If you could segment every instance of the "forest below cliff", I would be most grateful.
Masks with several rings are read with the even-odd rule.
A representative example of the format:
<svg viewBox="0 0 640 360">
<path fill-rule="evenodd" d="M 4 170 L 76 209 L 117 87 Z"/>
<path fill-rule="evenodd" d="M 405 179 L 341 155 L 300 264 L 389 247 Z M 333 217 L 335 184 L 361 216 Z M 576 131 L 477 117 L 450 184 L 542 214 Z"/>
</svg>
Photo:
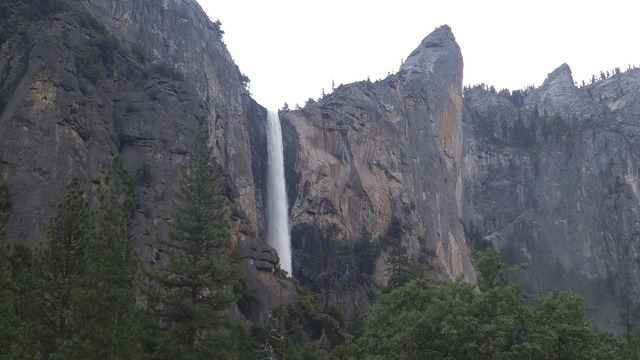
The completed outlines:
<svg viewBox="0 0 640 360">
<path fill-rule="evenodd" d="M 277 252 L 265 241 L 268 213 L 266 202 L 266 110 L 250 97 L 247 80 L 226 50 L 220 22 L 212 22 L 194 0 L 8 0 L 0 3 L 0 344 L 0 359 L 106 359 L 407 359 L 640 359 L 636 273 L 640 267 L 639 156 L 640 70 L 615 71 L 578 88 L 566 63 L 551 73 L 541 87 L 512 91 L 462 86 L 462 54 L 450 28 L 444 25 L 426 37 L 397 72 L 381 80 L 341 85 L 301 108 L 281 110 L 293 256 L 291 275 L 281 271 Z"/>
<path fill-rule="evenodd" d="M 256 297 L 245 285 L 237 254 L 229 251 L 229 235 L 225 219 L 226 197 L 220 179 L 225 175 L 206 144 L 206 128 L 201 126 L 191 147 L 189 165 L 183 172 L 178 196 L 183 202 L 176 210 L 169 237 L 160 241 L 168 251 L 157 258 L 159 264 L 142 262 L 132 250 L 135 240 L 131 235 L 134 177 L 126 172 L 119 157 L 114 158 L 96 196 L 86 196 L 76 177 L 71 181 L 55 215 L 49 220 L 46 243 L 33 250 L 19 243 L 0 247 L 0 356 L 4 359 L 58 359 L 81 358 L 121 359 L 285 359 L 371 359 L 375 358 L 428 359 L 634 359 L 640 347 L 640 334 L 632 328 L 630 307 L 619 318 L 628 329 L 624 336 L 597 329 L 589 318 L 581 296 L 573 292 L 556 290 L 529 294 L 508 278 L 523 266 L 510 267 L 499 261 L 499 253 L 492 249 L 472 255 L 480 278 L 472 285 L 460 277 L 454 281 L 428 278 L 397 249 L 388 257 L 390 276 L 389 286 L 375 291 L 373 306 L 346 320 L 339 305 L 329 300 L 327 288 L 323 297 L 298 284 L 296 300 L 272 309 L 268 326 L 243 321 Z M 12 200 L 4 179 L 0 180 L 0 236 L 4 237 Z M 385 237 L 398 249 L 404 230 L 398 222 Z M 279 281 L 297 282 L 282 272 Z"/>
<path fill-rule="evenodd" d="M 34 250 L 17 243 L 0 249 L 0 358 L 5 359 L 58 359 L 81 358 L 121 359 L 329 359 L 419 359 L 635 359 L 640 348 L 640 333 L 634 330 L 630 321 L 633 314 L 628 307 L 619 319 L 628 329 L 623 336 L 599 330 L 588 317 L 582 297 L 574 292 L 557 290 L 528 294 L 508 278 L 522 267 L 510 267 L 500 262 L 498 251 L 474 252 L 474 263 L 480 275 L 475 285 L 458 278 L 454 281 L 429 278 L 407 268 L 405 262 L 393 264 L 390 285 L 375 291 L 373 306 L 346 320 L 338 304 L 299 285 L 295 301 L 272 308 L 270 324 L 262 326 L 241 320 L 256 298 L 245 286 L 237 257 L 228 251 L 228 236 L 223 215 L 224 197 L 217 183 L 210 182 L 211 174 L 221 174 L 200 135 L 194 144 L 191 163 L 181 179 L 181 196 L 186 201 L 176 212 L 170 238 L 163 241 L 169 250 L 159 267 L 141 263 L 131 249 L 134 240 L 128 233 L 133 202 L 130 196 L 133 182 L 116 157 L 100 191 L 97 211 L 91 211 L 84 193 L 76 179 L 72 180 L 47 229 L 47 244 Z M 6 220 L 10 216 L 11 200 L 3 179 L 0 186 L 0 236 L 4 236 Z M 279 281 L 296 281 L 283 274 Z"/>
</svg>

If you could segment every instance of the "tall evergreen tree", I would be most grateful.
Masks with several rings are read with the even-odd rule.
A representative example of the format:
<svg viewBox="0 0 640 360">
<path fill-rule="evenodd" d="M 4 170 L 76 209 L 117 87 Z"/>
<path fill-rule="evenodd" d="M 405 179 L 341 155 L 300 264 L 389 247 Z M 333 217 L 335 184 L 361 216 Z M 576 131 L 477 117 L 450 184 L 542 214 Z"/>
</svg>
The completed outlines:
<svg viewBox="0 0 640 360">
<path fill-rule="evenodd" d="M 32 324 L 35 317 L 33 312 L 35 276 L 33 266 L 33 253 L 30 248 L 20 243 L 15 243 L 10 245 L 5 243 L 6 229 L 6 224 L 10 215 L 11 205 L 6 179 L 0 176 L 0 359 L 29 359 L 35 357 L 36 352 L 32 344 Z"/>
<path fill-rule="evenodd" d="M 3 298 L 0 302 L 2 310 L 0 310 L 1 327 L 0 334 L 0 359 L 29 359 L 36 358 L 37 350 L 33 345 L 32 333 L 34 320 L 37 320 L 34 304 L 38 302 L 35 297 L 36 293 L 34 289 L 36 283 L 33 265 L 33 251 L 28 247 L 20 243 L 14 243 L 8 248 L 7 276 L 3 285 Z"/>
<path fill-rule="evenodd" d="M 10 210 L 9 194 L 5 178 L 0 175 L 0 320 L 0 351 L 0 357 L 4 356 L 9 348 L 10 343 L 16 335 L 16 320 L 13 311 L 13 306 L 16 288 L 16 284 L 12 280 L 12 270 L 9 255 L 8 246 L 5 242 L 6 230 L 6 224 L 9 216 Z"/>
<path fill-rule="evenodd" d="M 222 351 L 220 331 L 229 325 L 230 319 L 227 309 L 235 303 L 237 299 L 232 290 L 241 277 L 240 267 L 231 258 L 229 237 L 225 220 L 226 202 L 220 186 L 223 170 L 213 157 L 211 149 L 207 144 L 208 131 L 202 122 L 195 137 L 190 154 L 190 165 L 184 172 L 180 182 L 179 204 L 170 227 L 169 239 L 161 241 L 166 249 L 166 258 L 160 268 L 151 272 L 151 279 L 161 287 L 158 302 L 161 338 L 156 348 L 156 358 L 167 359 L 215 359 Z"/>
<path fill-rule="evenodd" d="M 420 276 L 421 272 L 417 264 L 409 256 L 406 248 L 402 242 L 405 234 L 405 230 L 400 219 L 396 216 L 392 216 L 387 232 L 385 242 L 391 246 L 388 255 L 385 259 L 385 263 L 389 266 L 387 270 L 389 277 L 387 290 L 391 290 L 401 286 Z"/>
<path fill-rule="evenodd" d="M 93 222 L 91 213 L 88 207 L 84 192 L 78 179 L 74 177 L 67 187 L 67 192 L 59 206 L 56 215 L 51 219 L 46 232 L 48 242 L 45 248 L 36 254 L 36 264 L 38 275 L 39 304 L 34 304 L 38 312 L 39 326 L 35 327 L 32 337 L 40 352 L 45 358 L 58 359 L 70 358 L 77 323 L 73 316 L 76 303 L 75 297 L 80 285 L 80 281 L 86 269 L 85 262 L 85 252 L 93 234 L 92 226 Z"/>
<path fill-rule="evenodd" d="M 99 206 L 96 216 L 97 229 L 94 237 L 90 238 L 85 253 L 86 269 L 82 275 L 77 294 L 77 305 L 75 312 L 78 327 L 74 341 L 75 358 L 120 359 L 133 359 L 139 357 L 140 350 L 137 341 L 140 332 L 135 304 L 135 287 L 134 283 L 137 263 L 132 253 L 132 238 L 128 235 L 134 209 L 133 196 L 133 180 L 123 167 L 121 158 L 116 156 L 104 177 L 102 189 L 99 194 Z"/>
<path fill-rule="evenodd" d="M 9 192 L 6 180 L 3 176 L 0 175 L 0 240 L 4 242 L 6 234 L 6 225 L 10 216 L 11 204 L 9 196 Z"/>
</svg>

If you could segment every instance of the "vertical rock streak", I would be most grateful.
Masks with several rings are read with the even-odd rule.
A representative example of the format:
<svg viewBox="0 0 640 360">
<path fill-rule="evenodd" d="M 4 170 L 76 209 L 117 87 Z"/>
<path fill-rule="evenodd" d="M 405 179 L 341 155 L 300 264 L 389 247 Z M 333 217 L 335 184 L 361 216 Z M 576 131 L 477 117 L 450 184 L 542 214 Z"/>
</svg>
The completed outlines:
<svg viewBox="0 0 640 360">
<path fill-rule="evenodd" d="M 268 116 L 268 131 L 267 136 L 268 158 L 267 185 L 267 218 L 268 222 L 267 227 L 267 240 L 270 245 L 276 249 L 280 258 L 280 267 L 292 275 L 291 250 L 288 217 L 288 204 L 286 196 L 286 191 L 284 171 L 284 167 L 283 144 L 281 126 L 278 113 L 274 111 L 269 111 Z"/>
</svg>

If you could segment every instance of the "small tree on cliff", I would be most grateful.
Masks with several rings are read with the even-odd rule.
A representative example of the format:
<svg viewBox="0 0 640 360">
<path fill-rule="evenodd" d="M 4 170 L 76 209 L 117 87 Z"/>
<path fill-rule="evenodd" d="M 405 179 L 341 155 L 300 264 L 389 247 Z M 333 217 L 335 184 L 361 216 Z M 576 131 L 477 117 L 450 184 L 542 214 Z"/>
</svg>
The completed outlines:
<svg viewBox="0 0 640 360">
<path fill-rule="evenodd" d="M 220 331 L 230 325 L 230 313 L 224 310 L 235 304 L 237 298 L 233 291 L 241 276 L 240 267 L 231 259 L 229 247 L 230 243 L 225 219 L 226 201 L 219 185 L 224 172 L 213 156 L 207 141 L 208 132 L 205 124 L 201 123 L 195 137 L 190 154 L 190 165 L 184 172 L 180 182 L 179 205 L 170 228 L 169 240 L 160 240 L 166 249 L 166 258 L 160 268 L 151 272 L 151 278 L 160 288 L 156 298 L 151 298 L 152 303 L 156 300 L 160 338 L 155 352 L 158 359 L 212 359 L 222 355 L 223 349 Z"/>
<path fill-rule="evenodd" d="M 390 247 L 389 254 L 385 259 L 385 263 L 389 266 L 388 270 L 389 278 L 387 290 L 391 290 L 401 286 L 420 276 L 420 271 L 417 265 L 409 256 L 406 248 L 402 242 L 405 234 L 405 230 L 401 221 L 397 216 L 393 216 L 390 221 L 388 230 L 382 241 Z"/>
</svg>

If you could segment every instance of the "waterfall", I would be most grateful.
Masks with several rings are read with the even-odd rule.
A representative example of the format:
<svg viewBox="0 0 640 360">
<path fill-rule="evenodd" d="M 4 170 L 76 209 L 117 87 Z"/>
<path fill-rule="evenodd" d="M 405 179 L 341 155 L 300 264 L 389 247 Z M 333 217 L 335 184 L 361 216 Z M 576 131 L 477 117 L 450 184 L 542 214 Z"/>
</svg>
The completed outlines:
<svg viewBox="0 0 640 360">
<path fill-rule="evenodd" d="M 276 249 L 280 258 L 280 266 L 292 277 L 291 250 L 288 217 L 288 203 L 286 195 L 286 191 L 284 169 L 284 158 L 282 134 L 280 120 L 277 112 L 269 110 L 268 115 L 267 144 L 268 150 L 267 191 L 267 242 Z"/>
</svg>

